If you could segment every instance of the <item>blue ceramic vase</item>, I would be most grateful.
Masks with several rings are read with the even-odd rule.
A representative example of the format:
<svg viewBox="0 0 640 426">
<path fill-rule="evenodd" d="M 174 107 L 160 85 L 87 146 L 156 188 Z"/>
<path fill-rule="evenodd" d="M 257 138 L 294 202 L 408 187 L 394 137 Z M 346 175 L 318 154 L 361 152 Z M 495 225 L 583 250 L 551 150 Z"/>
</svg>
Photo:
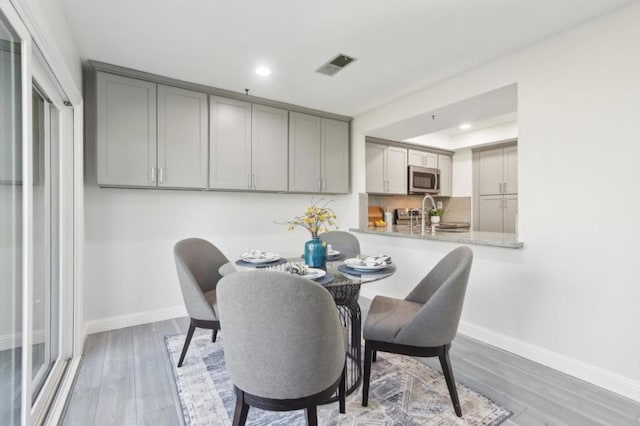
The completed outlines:
<svg viewBox="0 0 640 426">
<path fill-rule="evenodd" d="M 326 247 L 324 243 L 316 236 L 315 236 L 310 240 L 305 243 L 305 247 L 304 254 L 305 264 L 310 267 L 317 268 L 324 268 L 326 264 Z"/>
</svg>

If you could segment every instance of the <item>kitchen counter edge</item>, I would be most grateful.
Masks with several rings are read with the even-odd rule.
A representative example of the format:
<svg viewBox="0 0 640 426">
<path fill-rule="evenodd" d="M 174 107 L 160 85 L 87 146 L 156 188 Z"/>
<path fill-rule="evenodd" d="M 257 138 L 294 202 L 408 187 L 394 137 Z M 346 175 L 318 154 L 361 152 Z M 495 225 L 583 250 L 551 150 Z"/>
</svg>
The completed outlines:
<svg viewBox="0 0 640 426">
<path fill-rule="evenodd" d="M 442 231 L 433 233 L 429 232 L 423 235 L 418 232 L 411 233 L 407 230 L 394 226 L 390 229 L 386 227 L 350 228 L 351 232 L 397 237 L 461 243 L 516 249 L 523 249 L 524 243 L 517 240 L 517 234 L 476 231 L 460 232 L 446 232 Z"/>
</svg>

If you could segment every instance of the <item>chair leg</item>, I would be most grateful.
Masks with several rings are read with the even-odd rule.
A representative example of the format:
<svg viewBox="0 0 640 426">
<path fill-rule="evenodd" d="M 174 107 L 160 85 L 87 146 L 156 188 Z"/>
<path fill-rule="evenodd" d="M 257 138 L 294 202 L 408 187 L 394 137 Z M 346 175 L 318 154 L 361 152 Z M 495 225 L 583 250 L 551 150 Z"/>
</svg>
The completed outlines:
<svg viewBox="0 0 640 426">
<path fill-rule="evenodd" d="M 458 417 L 462 417 L 462 413 L 457 391 L 455 383 L 454 377 L 449 356 L 449 351 L 450 345 L 446 344 L 443 351 L 439 356 L 439 358 L 442 369 L 448 388 L 455 412 Z"/>
<path fill-rule="evenodd" d="M 244 392 L 240 391 L 241 390 L 236 389 L 236 405 L 235 409 L 233 422 L 233 426 L 244 426 L 246 422 L 248 414 L 249 406 L 244 400 Z"/>
<path fill-rule="evenodd" d="M 372 350 L 370 342 L 365 340 L 364 368 L 364 372 L 362 394 L 362 406 L 368 406 L 368 398 L 370 382 L 371 364 L 374 351 Z"/>
<path fill-rule="evenodd" d="M 345 413 L 346 411 L 346 362 L 345 360 L 345 365 L 342 373 L 338 391 L 339 397 L 339 412 L 341 413 Z"/>
<path fill-rule="evenodd" d="M 212 343 L 216 342 L 218 330 L 217 329 L 213 329 L 212 336 Z"/>
<path fill-rule="evenodd" d="M 307 420 L 307 425 L 310 426 L 316 426 L 318 425 L 317 416 L 317 406 L 315 405 L 310 405 L 306 407 Z"/>
<path fill-rule="evenodd" d="M 194 323 L 190 323 L 189 327 L 185 341 L 178 364 L 178 367 L 181 367 L 183 363 L 185 357 L 191 340 L 193 335 L 196 328 L 193 324 Z"/>
</svg>

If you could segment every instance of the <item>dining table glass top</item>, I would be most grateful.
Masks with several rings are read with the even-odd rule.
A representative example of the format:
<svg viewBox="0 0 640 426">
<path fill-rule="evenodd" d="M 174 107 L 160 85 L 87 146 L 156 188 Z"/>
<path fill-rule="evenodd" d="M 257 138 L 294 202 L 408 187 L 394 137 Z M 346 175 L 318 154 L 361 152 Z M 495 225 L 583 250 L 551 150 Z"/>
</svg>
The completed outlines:
<svg viewBox="0 0 640 426">
<path fill-rule="evenodd" d="M 358 285 L 383 279 L 388 277 L 394 274 L 396 270 L 395 264 L 390 264 L 378 270 L 360 270 L 354 269 L 345 264 L 345 259 L 341 259 L 331 260 L 327 260 L 325 268 L 318 268 L 325 272 L 323 275 L 312 280 L 317 282 L 325 287 L 336 287 L 348 285 Z M 269 264 L 260 264 L 252 265 L 240 260 L 236 261 L 231 261 L 221 266 L 219 270 L 220 274 L 224 276 L 234 272 L 248 271 L 252 270 L 275 271 L 286 272 L 288 267 L 292 265 L 304 266 L 304 260 L 300 257 L 288 257 Z M 315 274 L 309 274 L 310 277 Z M 363 258 L 367 256 L 361 255 Z"/>
</svg>

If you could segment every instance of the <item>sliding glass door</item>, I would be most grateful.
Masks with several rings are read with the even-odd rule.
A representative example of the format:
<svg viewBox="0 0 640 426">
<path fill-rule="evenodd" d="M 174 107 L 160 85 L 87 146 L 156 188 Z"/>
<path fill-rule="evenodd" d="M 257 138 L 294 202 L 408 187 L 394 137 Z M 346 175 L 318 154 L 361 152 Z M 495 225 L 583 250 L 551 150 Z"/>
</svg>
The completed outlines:
<svg viewBox="0 0 640 426">
<path fill-rule="evenodd" d="M 45 420 L 72 354 L 74 330 L 74 228 L 74 112 L 54 74 L 13 8 L 6 0 L 0 0 L 0 425 L 40 424 Z"/>
<path fill-rule="evenodd" d="M 32 321 L 32 393 L 35 400 L 46 380 L 59 354 L 59 304 L 60 300 L 59 253 L 59 221 L 58 208 L 60 200 L 57 155 L 58 145 L 55 137 L 54 126 L 58 119 L 56 111 L 39 87 L 33 85 L 32 108 L 33 171 L 32 175 L 33 201 L 33 289 L 32 298 L 33 302 Z"/>
<path fill-rule="evenodd" d="M 0 91 L 2 98 L 0 105 L 0 289 L 0 416 L 1 422 L 10 425 L 19 424 L 21 415 L 22 336 L 22 249 L 23 245 L 22 232 L 23 202 L 22 170 L 21 97 L 21 47 L 19 38 L 0 14 Z"/>
</svg>

